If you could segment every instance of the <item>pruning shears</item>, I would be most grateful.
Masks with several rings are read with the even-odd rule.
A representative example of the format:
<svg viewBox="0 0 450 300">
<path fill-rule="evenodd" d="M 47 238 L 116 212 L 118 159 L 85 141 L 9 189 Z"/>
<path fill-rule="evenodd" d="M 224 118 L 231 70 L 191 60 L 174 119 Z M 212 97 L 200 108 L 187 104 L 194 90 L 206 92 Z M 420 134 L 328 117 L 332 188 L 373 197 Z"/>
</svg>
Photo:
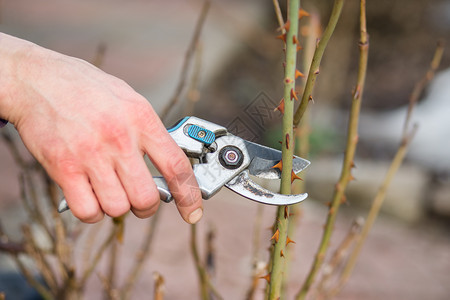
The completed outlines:
<svg viewBox="0 0 450 300">
<path fill-rule="evenodd" d="M 167 131 L 187 156 L 199 162 L 193 164 L 193 171 L 204 199 L 209 199 L 214 195 L 224 186 L 244 197 L 260 203 L 272 205 L 288 205 L 300 202 L 307 198 L 307 193 L 292 195 L 285 195 L 272 192 L 260 186 L 251 179 L 249 175 L 267 179 L 281 179 L 281 170 L 276 167 L 281 159 L 281 151 L 251 142 L 229 133 L 226 128 L 217 124 L 193 116 L 183 118 Z M 153 177 L 156 184 L 162 201 L 170 203 L 173 199 L 164 177 L 157 176 Z M 293 162 L 293 171 L 296 175 L 311 163 L 307 160 L 294 155 Z M 70 209 L 64 198 L 58 208 L 59 213 Z"/>
</svg>

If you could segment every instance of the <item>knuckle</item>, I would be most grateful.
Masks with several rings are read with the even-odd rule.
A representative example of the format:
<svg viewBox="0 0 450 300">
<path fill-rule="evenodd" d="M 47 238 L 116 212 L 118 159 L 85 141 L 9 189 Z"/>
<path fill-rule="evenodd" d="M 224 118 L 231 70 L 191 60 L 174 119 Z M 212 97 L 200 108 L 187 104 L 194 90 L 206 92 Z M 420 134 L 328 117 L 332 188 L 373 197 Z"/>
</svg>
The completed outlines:
<svg viewBox="0 0 450 300">
<path fill-rule="evenodd" d="M 99 222 L 104 218 L 104 214 L 102 213 L 98 213 L 98 214 L 94 216 L 90 216 L 85 218 L 80 218 L 80 219 L 82 222 L 91 224 Z"/>
<path fill-rule="evenodd" d="M 152 125 L 156 123 L 151 121 L 155 119 L 155 113 L 152 108 L 150 104 L 147 100 L 139 98 L 139 101 L 134 105 L 133 109 L 133 113 L 135 113 L 136 119 L 140 122 L 147 125 Z"/>
<path fill-rule="evenodd" d="M 77 210 L 73 209 L 72 210 L 73 215 L 80 220 L 85 223 L 94 223 L 98 222 L 102 220 L 104 216 L 103 212 L 97 207 L 91 206 L 84 206 L 82 210 L 82 211 Z"/>
<path fill-rule="evenodd" d="M 111 146 L 121 153 L 130 153 L 134 149 L 133 144 L 133 139 L 128 129 L 116 120 L 105 120 L 100 123 L 99 128 L 104 144 Z"/>
<path fill-rule="evenodd" d="M 135 196 L 130 198 L 130 200 L 132 208 L 137 209 L 135 210 L 142 211 L 147 210 L 159 204 L 159 192 L 155 189 L 146 188 L 146 189 L 140 192 L 141 193 L 136 193 Z"/>
<path fill-rule="evenodd" d="M 129 211 L 130 209 L 130 205 L 128 201 L 122 201 L 124 200 L 118 201 L 111 200 L 104 203 L 102 203 L 102 207 L 103 211 L 109 216 L 112 217 L 118 217 L 123 215 Z"/>
<path fill-rule="evenodd" d="M 142 219 L 150 217 L 155 214 L 159 206 L 159 201 L 153 204 L 153 206 L 145 210 L 140 210 L 136 208 L 132 207 L 132 211 L 135 216 Z"/>
<path fill-rule="evenodd" d="M 182 153 L 174 152 L 174 151 L 167 156 L 171 158 L 167 162 L 165 171 L 168 181 L 172 181 L 172 179 L 178 179 L 178 182 L 182 178 L 186 178 L 194 175 L 193 174 L 192 167 L 187 157 Z"/>
</svg>

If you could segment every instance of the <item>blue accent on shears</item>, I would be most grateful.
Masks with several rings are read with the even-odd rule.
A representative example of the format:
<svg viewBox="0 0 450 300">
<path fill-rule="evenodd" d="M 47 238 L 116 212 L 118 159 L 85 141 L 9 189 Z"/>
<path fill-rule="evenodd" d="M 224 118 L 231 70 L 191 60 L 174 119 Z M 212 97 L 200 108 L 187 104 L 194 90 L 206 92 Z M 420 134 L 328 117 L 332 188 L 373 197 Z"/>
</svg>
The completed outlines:
<svg viewBox="0 0 450 300">
<path fill-rule="evenodd" d="M 170 128 L 169 128 L 166 130 L 170 133 L 176 130 L 182 126 L 182 125 L 191 117 L 187 116 L 185 117 L 179 121 L 174 125 Z"/>
<path fill-rule="evenodd" d="M 208 146 L 214 142 L 215 140 L 215 134 L 211 131 L 196 125 L 191 125 L 188 129 L 188 135 L 192 138 L 201 142 Z"/>
</svg>

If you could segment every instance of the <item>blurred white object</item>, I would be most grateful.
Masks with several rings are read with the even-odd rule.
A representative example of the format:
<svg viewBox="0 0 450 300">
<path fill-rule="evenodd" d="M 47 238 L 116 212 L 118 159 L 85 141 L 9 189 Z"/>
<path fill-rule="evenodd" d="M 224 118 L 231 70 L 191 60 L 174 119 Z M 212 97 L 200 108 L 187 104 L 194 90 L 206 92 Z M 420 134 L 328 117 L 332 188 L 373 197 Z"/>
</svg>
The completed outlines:
<svg viewBox="0 0 450 300">
<path fill-rule="evenodd" d="M 409 149 L 408 158 L 421 164 L 428 168 L 438 172 L 450 172 L 450 69 L 449 69 L 438 74 L 432 81 L 427 91 L 426 97 L 417 104 L 413 112 L 411 120 L 411 124 L 417 123 L 419 127 Z M 388 112 L 375 114 L 364 114 L 361 118 L 360 135 L 363 140 L 367 140 L 371 143 L 379 143 L 394 147 L 398 145 L 402 132 L 407 111 L 407 106 Z"/>
</svg>

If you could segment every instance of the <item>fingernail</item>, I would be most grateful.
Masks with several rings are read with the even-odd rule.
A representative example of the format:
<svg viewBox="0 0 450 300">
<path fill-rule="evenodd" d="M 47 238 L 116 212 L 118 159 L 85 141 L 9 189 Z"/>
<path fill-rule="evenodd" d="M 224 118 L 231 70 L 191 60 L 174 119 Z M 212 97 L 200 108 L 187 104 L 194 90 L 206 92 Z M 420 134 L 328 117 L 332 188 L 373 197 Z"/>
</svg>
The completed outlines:
<svg viewBox="0 0 450 300">
<path fill-rule="evenodd" d="M 198 208 L 192 212 L 189 216 L 188 220 L 190 224 L 194 224 L 196 223 L 202 218 L 203 214 L 203 210 L 202 208 Z"/>
</svg>

